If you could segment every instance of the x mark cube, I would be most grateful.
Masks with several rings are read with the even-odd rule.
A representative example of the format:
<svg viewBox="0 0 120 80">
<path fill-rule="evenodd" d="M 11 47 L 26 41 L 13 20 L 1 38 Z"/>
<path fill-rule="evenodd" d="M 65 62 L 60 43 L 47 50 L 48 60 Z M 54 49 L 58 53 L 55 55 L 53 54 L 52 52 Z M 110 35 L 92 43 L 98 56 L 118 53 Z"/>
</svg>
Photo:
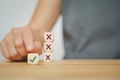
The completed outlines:
<svg viewBox="0 0 120 80">
<path fill-rule="evenodd" d="M 39 54 L 35 53 L 29 53 L 27 59 L 28 57 L 28 64 L 38 64 L 39 60 Z"/>
<path fill-rule="evenodd" d="M 44 42 L 44 43 L 43 47 L 45 52 L 53 52 L 54 51 L 54 47 L 53 42 Z"/>
<path fill-rule="evenodd" d="M 44 53 L 44 61 L 47 62 L 51 62 L 53 57 L 53 53 Z"/>
<path fill-rule="evenodd" d="M 45 32 L 44 34 L 44 38 L 45 42 L 53 42 L 54 40 L 54 36 L 52 32 Z"/>
</svg>

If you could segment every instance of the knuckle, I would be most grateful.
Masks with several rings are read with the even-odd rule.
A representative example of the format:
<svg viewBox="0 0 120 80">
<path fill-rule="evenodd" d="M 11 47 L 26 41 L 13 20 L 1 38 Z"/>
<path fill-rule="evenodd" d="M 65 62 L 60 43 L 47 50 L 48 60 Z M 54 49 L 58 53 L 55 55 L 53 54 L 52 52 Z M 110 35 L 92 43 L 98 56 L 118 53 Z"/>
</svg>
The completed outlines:
<svg viewBox="0 0 120 80">
<path fill-rule="evenodd" d="M 22 56 L 26 56 L 27 54 L 28 53 L 24 50 L 22 50 L 18 53 Z"/>
<path fill-rule="evenodd" d="M 6 59 L 10 60 L 10 56 L 9 55 L 2 52 L 2 54 Z"/>
<path fill-rule="evenodd" d="M 19 55 L 15 54 L 12 54 L 11 57 L 14 58 Z"/>
<path fill-rule="evenodd" d="M 25 35 L 29 34 L 29 31 L 23 31 L 23 36 L 27 36 Z"/>
<path fill-rule="evenodd" d="M 31 30 L 29 29 L 27 29 L 23 31 L 23 34 L 27 35 L 27 34 L 31 33 Z"/>
<path fill-rule="evenodd" d="M 12 49 L 10 49 L 9 52 L 11 55 L 11 57 L 16 57 L 14 56 L 18 55 L 17 51 L 16 51 Z"/>
<path fill-rule="evenodd" d="M 22 41 L 17 41 L 19 40 L 15 41 L 15 46 L 16 48 L 20 48 L 24 46 L 23 45 Z"/>
<path fill-rule="evenodd" d="M 4 40 L 6 42 L 10 41 L 9 40 L 8 36 L 6 36 Z"/>
<path fill-rule="evenodd" d="M 11 60 L 11 57 L 8 55 L 4 57 L 7 58 L 5 59 Z"/>
<path fill-rule="evenodd" d="M 4 40 L 5 42 L 9 42 L 11 39 L 11 34 L 10 34 L 6 36 Z"/>
<path fill-rule="evenodd" d="M 18 31 L 18 28 L 14 28 L 10 31 L 14 33 Z"/>
</svg>

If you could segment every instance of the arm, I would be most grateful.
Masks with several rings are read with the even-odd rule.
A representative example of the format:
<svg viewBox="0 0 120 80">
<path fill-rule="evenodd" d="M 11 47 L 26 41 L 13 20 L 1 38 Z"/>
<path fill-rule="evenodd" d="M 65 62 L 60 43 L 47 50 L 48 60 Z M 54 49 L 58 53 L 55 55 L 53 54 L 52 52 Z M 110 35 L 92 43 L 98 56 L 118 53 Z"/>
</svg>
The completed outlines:
<svg viewBox="0 0 120 80">
<path fill-rule="evenodd" d="M 41 54 L 42 50 L 42 46 L 43 38 L 43 33 L 46 31 L 50 31 L 54 24 L 56 20 L 60 13 L 61 4 L 61 0 L 40 0 L 38 3 L 37 8 L 36 8 L 32 18 L 28 25 L 26 26 L 24 26 L 20 28 L 13 28 L 4 38 L 0 43 L 1 51 L 3 56 L 7 59 L 11 61 L 17 60 L 21 60 L 25 59 L 28 53 L 31 52 L 35 52 Z"/>
<path fill-rule="evenodd" d="M 61 7 L 61 0 L 40 0 L 38 3 L 37 7 L 29 24 L 29 26 L 34 27 L 32 28 L 39 29 L 41 32 L 41 29 L 45 31 L 47 31 L 51 30 L 51 29 L 53 26 L 60 13 Z"/>
</svg>

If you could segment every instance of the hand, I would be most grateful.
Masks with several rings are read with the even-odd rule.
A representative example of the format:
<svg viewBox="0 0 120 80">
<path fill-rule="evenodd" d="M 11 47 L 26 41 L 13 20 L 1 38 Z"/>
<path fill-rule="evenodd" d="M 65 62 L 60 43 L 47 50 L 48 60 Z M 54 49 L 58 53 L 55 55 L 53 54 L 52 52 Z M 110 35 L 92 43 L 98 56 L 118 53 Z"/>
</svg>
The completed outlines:
<svg viewBox="0 0 120 80">
<path fill-rule="evenodd" d="M 28 26 L 26 27 L 27 26 L 20 28 L 13 28 L 5 37 L 0 43 L 1 51 L 3 56 L 7 59 L 11 61 L 17 61 L 21 60 L 26 59 L 27 54 L 30 52 L 35 52 L 41 54 L 42 50 L 41 43 L 42 45 L 41 41 L 42 43 L 42 36 L 40 36 L 40 32 L 36 29 L 34 29 Z"/>
</svg>

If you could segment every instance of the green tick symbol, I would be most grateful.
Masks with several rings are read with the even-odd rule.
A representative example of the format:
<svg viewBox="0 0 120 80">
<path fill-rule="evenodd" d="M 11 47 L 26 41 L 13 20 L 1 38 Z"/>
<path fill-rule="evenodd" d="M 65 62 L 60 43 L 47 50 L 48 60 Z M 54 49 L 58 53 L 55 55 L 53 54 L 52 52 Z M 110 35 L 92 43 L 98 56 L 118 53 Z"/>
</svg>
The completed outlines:
<svg viewBox="0 0 120 80">
<path fill-rule="evenodd" d="M 37 57 L 36 56 L 32 59 L 29 60 L 33 63 Z"/>
</svg>

